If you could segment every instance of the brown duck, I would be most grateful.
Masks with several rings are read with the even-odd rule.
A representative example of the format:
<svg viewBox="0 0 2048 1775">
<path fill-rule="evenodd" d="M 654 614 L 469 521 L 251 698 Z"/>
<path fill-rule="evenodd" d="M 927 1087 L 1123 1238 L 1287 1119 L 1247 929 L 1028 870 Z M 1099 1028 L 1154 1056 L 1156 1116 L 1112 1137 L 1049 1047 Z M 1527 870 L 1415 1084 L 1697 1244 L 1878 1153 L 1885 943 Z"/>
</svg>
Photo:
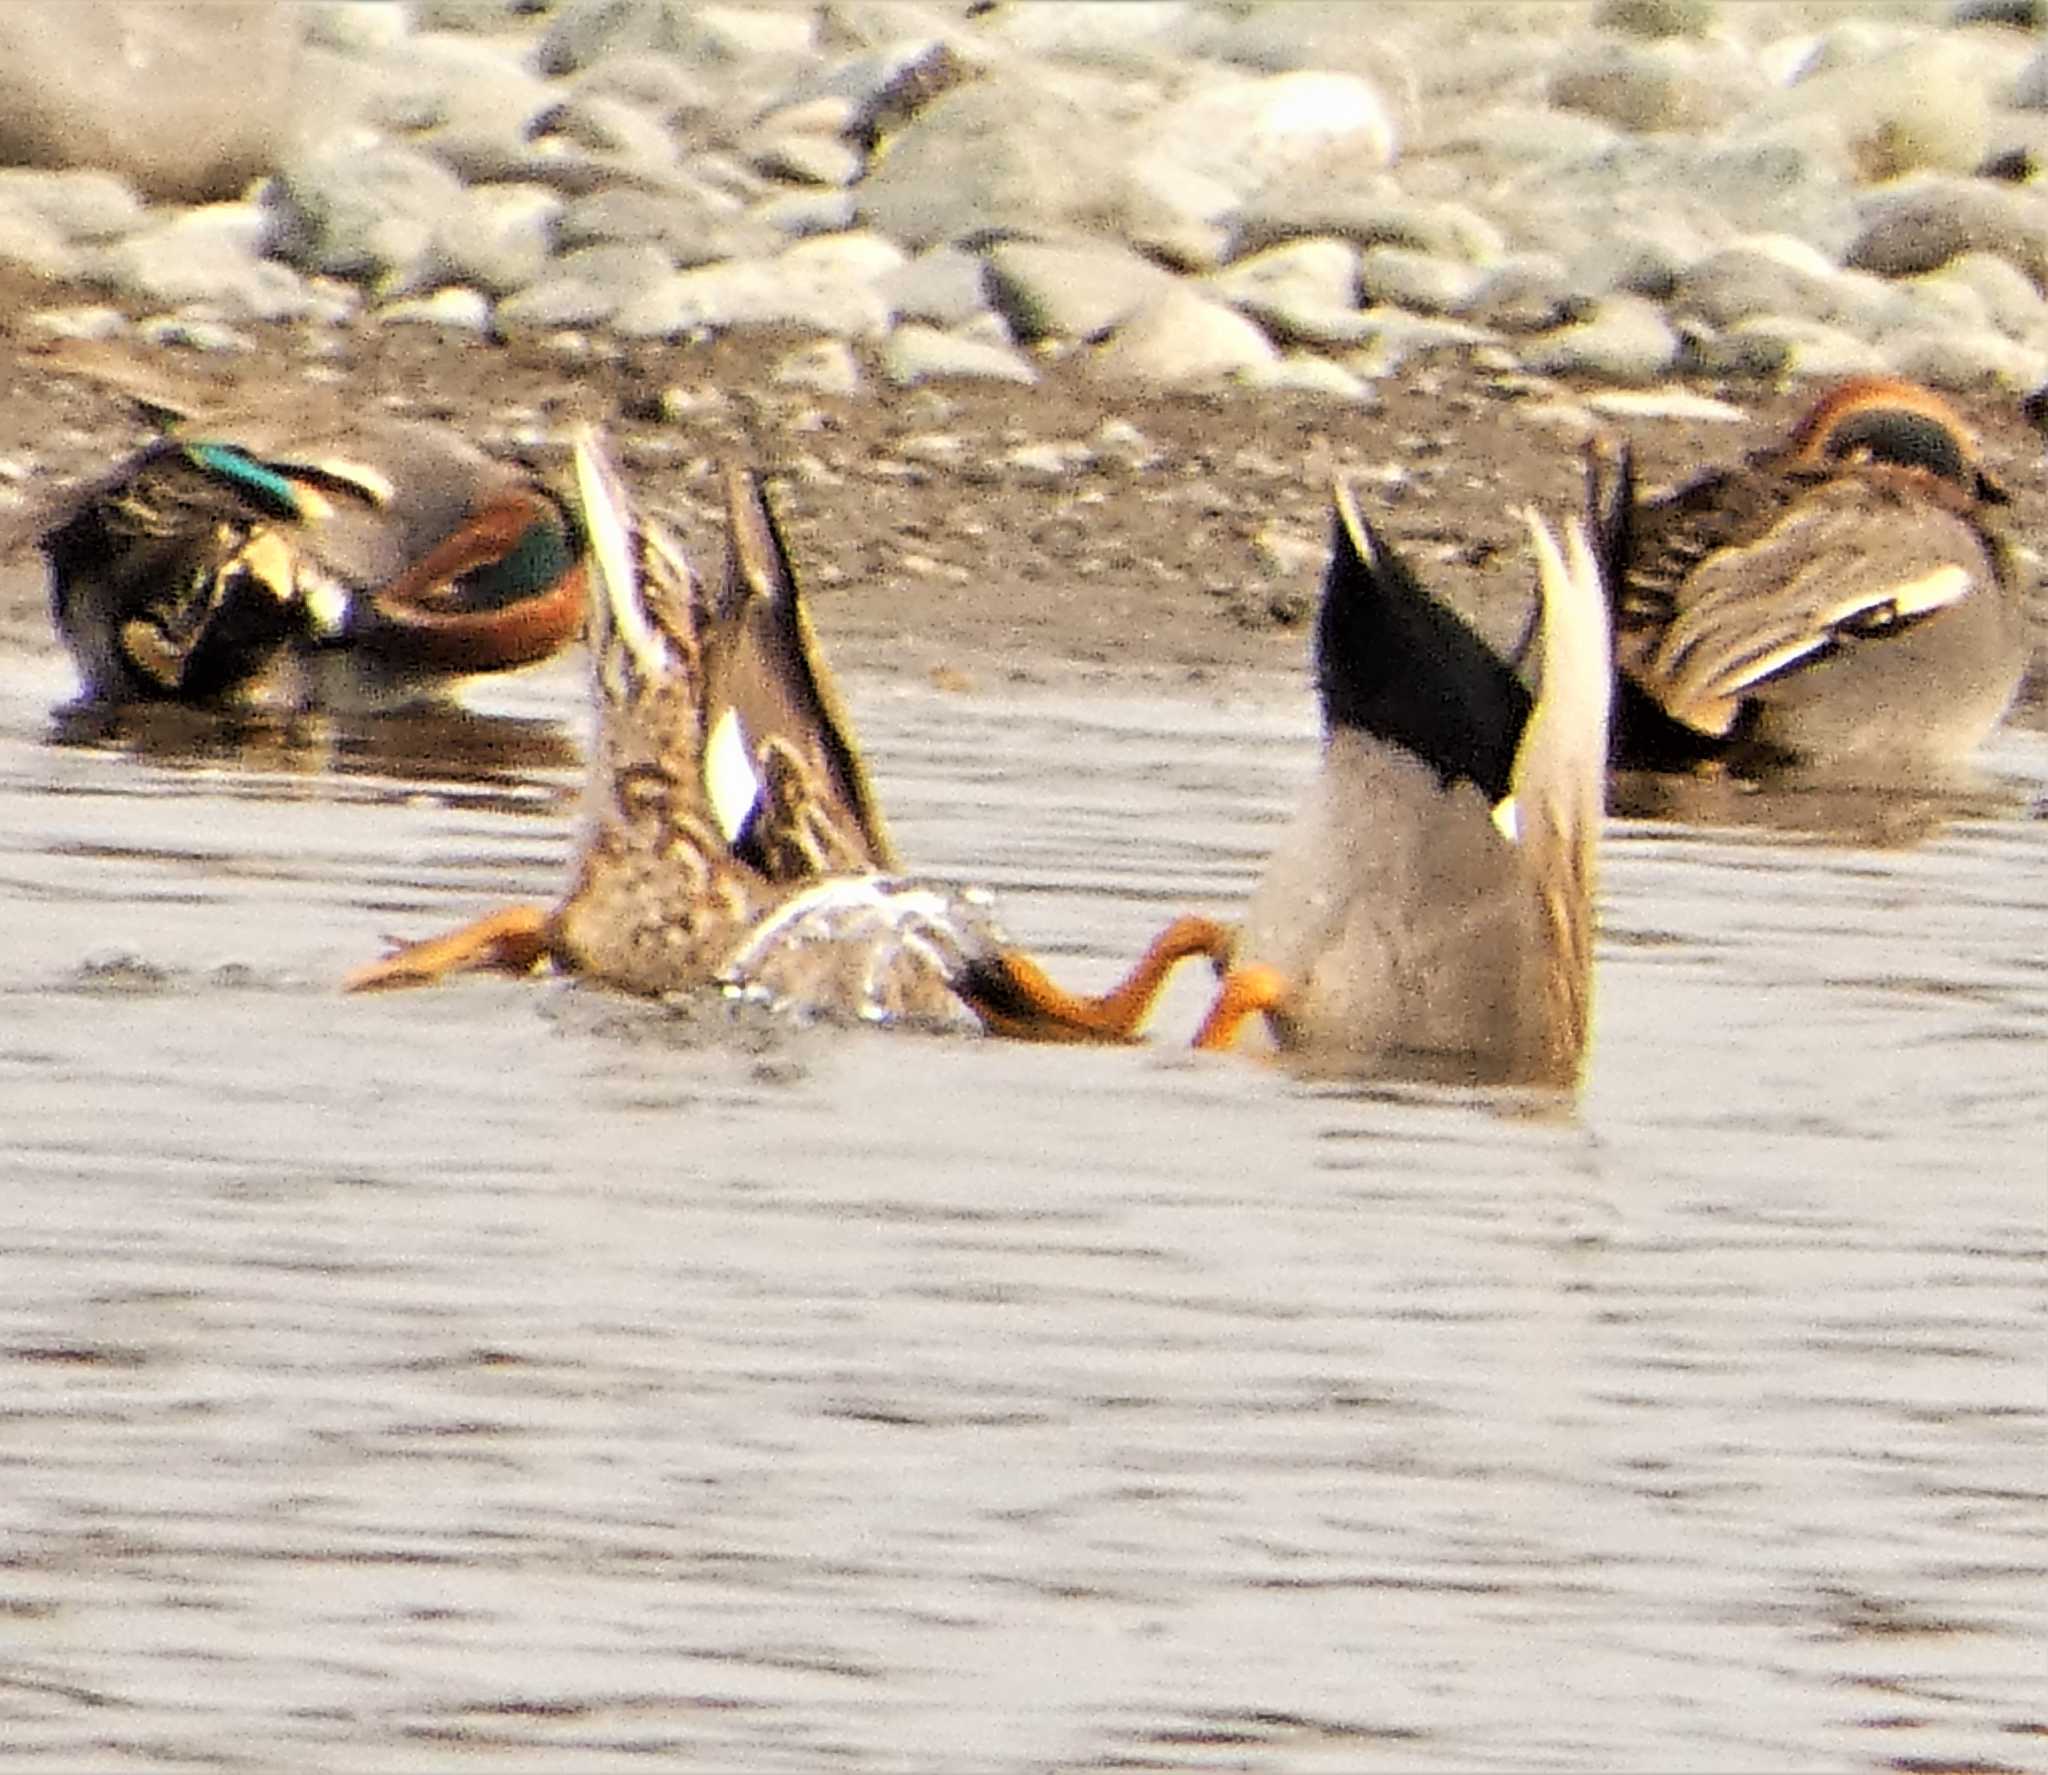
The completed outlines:
<svg viewBox="0 0 2048 1775">
<path fill-rule="evenodd" d="M 1207 920 L 1178 920 L 1117 990 L 1096 999 L 1064 993 L 1001 935 L 983 895 L 903 875 L 807 617 L 790 559 L 754 476 L 734 468 L 726 473 L 728 560 L 722 587 L 700 582 L 675 539 L 636 510 L 595 433 L 576 446 L 576 489 L 594 577 L 590 631 L 596 723 L 583 839 L 566 893 L 554 907 L 510 907 L 445 936 L 405 945 L 350 977 L 350 990 L 419 984 L 477 967 L 523 972 L 543 963 L 641 995 L 713 990 L 799 1015 L 938 1027 L 972 1026 L 1027 1039 L 1127 1040 L 1166 971 L 1184 955 L 1222 952 L 1228 933 Z"/>
<path fill-rule="evenodd" d="M 1889 776 L 1942 768 L 1964 758 L 1996 724 L 2018 689 L 2028 647 L 2019 588 L 1992 510 L 2006 501 L 1966 424 L 1939 395 L 1899 379 L 1866 377 L 1845 382 L 1822 397 L 1784 441 L 1651 500 L 1637 502 L 1627 445 L 1603 440 L 1589 454 L 1589 516 L 1612 600 L 1617 689 L 1612 754 L 1619 767 L 1677 770 L 1721 759 L 1740 770 L 1792 763 Z"/>
</svg>

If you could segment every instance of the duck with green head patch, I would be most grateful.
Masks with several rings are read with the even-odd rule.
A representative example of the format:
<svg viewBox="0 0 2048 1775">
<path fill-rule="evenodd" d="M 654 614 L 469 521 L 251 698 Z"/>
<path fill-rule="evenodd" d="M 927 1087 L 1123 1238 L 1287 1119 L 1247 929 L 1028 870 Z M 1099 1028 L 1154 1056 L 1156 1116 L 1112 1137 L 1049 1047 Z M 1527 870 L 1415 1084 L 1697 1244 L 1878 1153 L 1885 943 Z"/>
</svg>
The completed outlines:
<svg viewBox="0 0 2048 1775">
<path fill-rule="evenodd" d="M 566 505 L 528 471 L 494 459 L 445 428 L 419 422 L 338 416 L 332 402 L 249 418 L 200 421 L 169 433 L 38 520 L 40 545 L 49 564 L 53 614 L 92 701 L 264 702 L 285 705 L 369 705 L 410 700 L 464 676 L 525 665 L 548 657 L 581 630 L 586 598 L 582 537 Z"/>
</svg>

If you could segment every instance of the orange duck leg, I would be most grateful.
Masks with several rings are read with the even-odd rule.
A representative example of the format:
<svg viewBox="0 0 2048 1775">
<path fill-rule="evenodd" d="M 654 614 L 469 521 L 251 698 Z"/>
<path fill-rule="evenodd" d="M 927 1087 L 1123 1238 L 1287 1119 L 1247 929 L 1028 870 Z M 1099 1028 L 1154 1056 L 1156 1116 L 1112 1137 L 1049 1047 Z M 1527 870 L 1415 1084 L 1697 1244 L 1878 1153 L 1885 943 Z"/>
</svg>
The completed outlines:
<svg viewBox="0 0 2048 1775">
<path fill-rule="evenodd" d="M 1197 1051 L 1224 1051 L 1232 1047 L 1243 1024 L 1253 1015 L 1272 1012 L 1281 1006 L 1289 995 L 1289 981 L 1277 970 L 1262 962 L 1231 969 L 1223 978 L 1216 997 L 1192 1044 Z"/>
<path fill-rule="evenodd" d="M 433 984 L 454 973 L 489 970 L 519 974 L 529 972 L 550 953 L 550 910 L 530 905 L 505 907 L 446 934 L 397 946 L 383 958 L 354 970 L 343 982 L 343 991 L 354 992 Z"/>
<path fill-rule="evenodd" d="M 1206 955 L 1219 969 L 1228 957 L 1234 934 L 1230 927 L 1213 920 L 1192 915 L 1180 917 L 1163 930 L 1118 985 L 1100 996 L 1076 995 L 1056 985 L 1036 962 L 1020 951 L 1004 949 L 996 958 L 978 965 L 960 992 L 991 1033 L 1016 1039 L 1115 1042 L 1133 1041 L 1171 971 L 1183 960 Z"/>
</svg>

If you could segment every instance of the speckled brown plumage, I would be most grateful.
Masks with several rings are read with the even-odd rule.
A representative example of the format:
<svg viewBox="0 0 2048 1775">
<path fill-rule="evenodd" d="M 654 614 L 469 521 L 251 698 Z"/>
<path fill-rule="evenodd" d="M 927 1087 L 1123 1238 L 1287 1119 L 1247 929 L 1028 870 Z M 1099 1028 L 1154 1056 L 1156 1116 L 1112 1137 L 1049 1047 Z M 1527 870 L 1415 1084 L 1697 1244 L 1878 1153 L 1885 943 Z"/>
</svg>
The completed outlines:
<svg viewBox="0 0 2048 1775">
<path fill-rule="evenodd" d="M 1961 419 L 1937 395 L 1893 379 L 1859 378 L 1826 394 L 1786 439 L 1731 467 L 1706 472 L 1659 499 L 1636 501 L 1626 446 L 1606 439 L 1589 454 L 1589 499 L 1613 602 L 1615 658 L 1620 684 L 1613 731 L 1613 761 L 1623 767 L 1680 768 L 1716 759 L 1747 767 L 1792 761 L 1882 773 L 1940 766 L 1966 755 L 1996 722 L 2016 690 L 2026 651 L 2019 592 L 1993 509 L 2003 501 Z"/>
</svg>

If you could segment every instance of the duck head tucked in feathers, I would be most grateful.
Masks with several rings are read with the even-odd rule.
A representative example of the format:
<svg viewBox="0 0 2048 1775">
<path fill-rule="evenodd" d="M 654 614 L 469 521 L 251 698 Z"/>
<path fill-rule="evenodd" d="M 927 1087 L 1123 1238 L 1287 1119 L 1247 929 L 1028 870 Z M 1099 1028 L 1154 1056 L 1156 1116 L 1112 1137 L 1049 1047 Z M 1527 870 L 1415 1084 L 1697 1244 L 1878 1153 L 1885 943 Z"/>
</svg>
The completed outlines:
<svg viewBox="0 0 2048 1775">
<path fill-rule="evenodd" d="M 1962 760 L 1997 722 L 2017 690 L 2028 651 L 2020 589 L 1994 510 L 2005 500 L 1966 424 L 1939 395 L 1893 378 L 1859 378 L 1826 393 L 1783 441 L 1651 500 L 1637 500 L 1627 444 L 1603 438 L 1588 449 L 1588 508 L 1613 602 L 1617 702 L 1613 762 L 1627 768 L 1674 769 L 1721 761 L 1741 770 L 1793 764 L 1880 778 L 1942 770 Z"/>
<path fill-rule="evenodd" d="M 84 489 L 68 492 L 37 522 L 50 574 L 53 617 L 93 701 L 387 702 L 423 693 L 451 679 L 545 659 L 581 630 L 585 599 L 582 538 L 565 504 L 540 481 L 437 426 L 389 419 L 340 417 L 326 402 L 194 423 L 156 441 Z"/>
</svg>

